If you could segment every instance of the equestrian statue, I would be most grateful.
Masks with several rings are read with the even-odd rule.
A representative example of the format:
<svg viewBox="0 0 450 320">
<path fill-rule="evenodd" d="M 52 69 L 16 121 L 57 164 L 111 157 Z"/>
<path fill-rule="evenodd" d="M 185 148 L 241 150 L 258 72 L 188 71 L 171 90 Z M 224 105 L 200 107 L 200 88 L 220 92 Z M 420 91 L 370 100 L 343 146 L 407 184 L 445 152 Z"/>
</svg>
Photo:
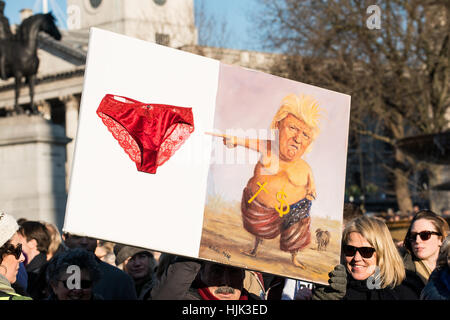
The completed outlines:
<svg viewBox="0 0 450 320">
<path fill-rule="evenodd" d="M 18 101 L 23 77 L 29 85 L 30 99 L 30 108 L 32 114 L 38 114 L 37 108 L 34 104 L 34 87 L 39 64 L 39 60 L 37 56 L 37 40 L 38 34 L 41 30 L 57 40 L 61 40 L 61 35 L 55 24 L 55 19 L 52 13 L 42 14 L 36 14 L 24 20 L 19 26 L 15 35 L 11 33 L 8 20 L 3 14 L 4 2 L 0 0 L 0 75 L 3 81 L 13 77 L 15 78 L 15 93 L 14 110 L 18 115 L 26 111 L 19 107 Z"/>
</svg>

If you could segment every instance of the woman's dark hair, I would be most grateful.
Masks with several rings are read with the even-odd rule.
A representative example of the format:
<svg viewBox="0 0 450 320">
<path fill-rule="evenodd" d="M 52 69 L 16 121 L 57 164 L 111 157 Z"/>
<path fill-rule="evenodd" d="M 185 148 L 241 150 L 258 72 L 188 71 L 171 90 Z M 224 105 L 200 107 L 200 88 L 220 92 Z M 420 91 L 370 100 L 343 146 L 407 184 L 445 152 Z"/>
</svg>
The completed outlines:
<svg viewBox="0 0 450 320">
<path fill-rule="evenodd" d="M 441 239 L 444 240 L 448 234 L 449 228 L 448 223 L 443 218 L 439 216 L 431 210 L 421 210 L 416 214 L 412 220 L 405 237 L 403 243 L 404 247 L 412 254 L 413 254 L 410 238 L 411 234 L 411 230 L 413 225 L 415 221 L 422 219 L 429 220 L 440 234 Z"/>
<path fill-rule="evenodd" d="M 74 265 L 78 266 L 81 270 L 85 269 L 89 272 L 91 281 L 96 282 L 100 279 L 101 274 L 99 269 L 98 264 L 93 253 L 81 248 L 75 248 L 59 253 L 52 258 L 49 262 L 46 272 L 47 283 L 56 282 L 62 274 L 67 272 L 69 267 Z"/>
<path fill-rule="evenodd" d="M 162 253 L 159 259 L 159 262 L 156 271 L 156 276 L 158 280 L 161 280 L 161 278 L 166 271 L 169 266 L 169 265 L 173 263 L 177 257 L 178 256 L 166 253 Z"/>
<path fill-rule="evenodd" d="M 12 245 L 9 239 L 8 241 L 4 243 L 4 245 L 0 247 L 0 264 L 3 260 L 3 257 L 8 254 L 12 254 L 16 248 L 13 244 Z"/>
</svg>

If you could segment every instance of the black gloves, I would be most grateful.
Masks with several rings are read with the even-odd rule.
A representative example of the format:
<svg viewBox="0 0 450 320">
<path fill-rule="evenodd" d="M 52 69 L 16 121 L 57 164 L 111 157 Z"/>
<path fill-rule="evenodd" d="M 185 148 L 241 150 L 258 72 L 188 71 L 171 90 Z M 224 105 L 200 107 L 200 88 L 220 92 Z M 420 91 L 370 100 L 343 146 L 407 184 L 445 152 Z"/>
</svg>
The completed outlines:
<svg viewBox="0 0 450 320">
<path fill-rule="evenodd" d="M 313 292 L 312 300 L 342 300 L 346 293 L 347 279 L 347 275 L 346 271 L 345 266 L 340 264 L 340 265 L 335 266 L 334 270 L 329 273 L 329 279 L 328 281 L 330 285 L 329 287 L 322 286 L 318 286 Z"/>
</svg>

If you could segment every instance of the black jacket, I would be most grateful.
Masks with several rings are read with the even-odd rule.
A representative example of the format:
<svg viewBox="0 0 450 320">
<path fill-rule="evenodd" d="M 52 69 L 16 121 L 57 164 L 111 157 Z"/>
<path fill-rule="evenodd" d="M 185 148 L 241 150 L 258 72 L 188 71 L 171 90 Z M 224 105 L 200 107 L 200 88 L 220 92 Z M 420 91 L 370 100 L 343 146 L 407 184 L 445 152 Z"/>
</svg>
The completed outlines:
<svg viewBox="0 0 450 320">
<path fill-rule="evenodd" d="M 38 299 L 44 298 L 40 294 L 42 289 L 41 286 L 42 286 L 40 277 L 41 275 L 41 271 L 45 271 L 47 264 L 47 258 L 46 253 L 42 252 L 36 256 L 25 266 L 28 276 L 28 283 L 27 290 L 30 295 L 33 299 L 40 300 Z"/>
<path fill-rule="evenodd" d="M 421 288 L 418 292 L 418 286 L 420 286 L 421 280 L 412 272 L 406 269 L 406 278 L 401 284 L 393 288 L 387 287 L 383 289 L 369 289 L 366 280 L 356 280 L 349 276 L 347 278 L 347 287 L 346 294 L 342 300 L 418 300 L 420 296 Z"/>
<path fill-rule="evenodd" d="M 423 290 L 421 294 L 421 299 L 426 300 L 450 300 L 450 270 L 447 266 L 442 268 L 436 268 L 432 273 L 427 284 Z"/>
</svg>

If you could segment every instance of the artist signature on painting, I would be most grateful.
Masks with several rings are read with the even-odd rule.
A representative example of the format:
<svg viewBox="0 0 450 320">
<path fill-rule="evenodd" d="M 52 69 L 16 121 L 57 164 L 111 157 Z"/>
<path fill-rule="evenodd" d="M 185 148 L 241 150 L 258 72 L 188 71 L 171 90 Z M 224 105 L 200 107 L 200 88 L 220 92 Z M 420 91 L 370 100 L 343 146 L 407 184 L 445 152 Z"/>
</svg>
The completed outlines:
<svg viewBox="0 0 450 320">
<path fill-rule="evenodd" d="M 215 246 L 211 245 L 207 246 L 212 250 L 219 254 L 220 254 L 229 260 L 230 260 L 231 256 L 231 254 L 230 253 Z"/>
</svg>

